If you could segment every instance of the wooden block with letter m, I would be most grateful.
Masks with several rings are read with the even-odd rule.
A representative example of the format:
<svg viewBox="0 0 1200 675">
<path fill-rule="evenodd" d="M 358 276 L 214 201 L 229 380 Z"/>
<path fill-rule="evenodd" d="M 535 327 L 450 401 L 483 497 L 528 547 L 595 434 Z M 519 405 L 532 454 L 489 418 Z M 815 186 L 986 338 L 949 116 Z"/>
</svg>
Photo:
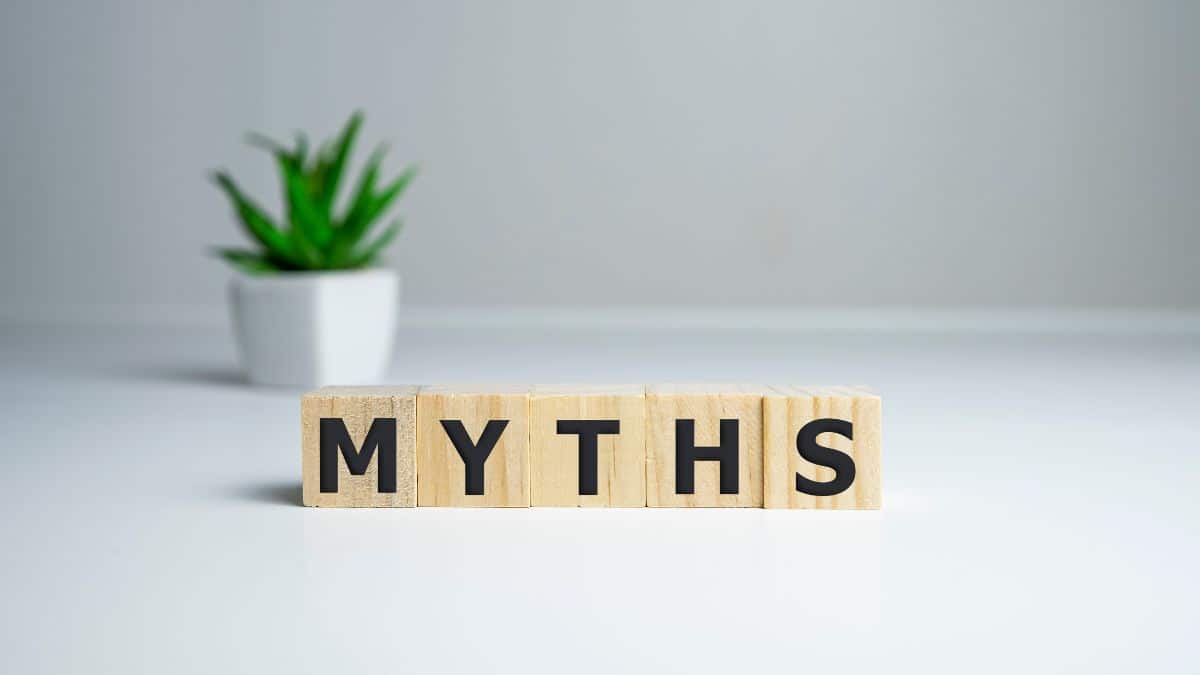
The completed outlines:
<svg viewBox="0 0 1200 675">
<path fill-rule="evenodd" d="M 301 402 L 303 502 L 306 506 L 362 507 L 410 507 L 416 505 L 415 419 L 417 386 L 393 387 L 326 387 L 304 395 Z"/>
</svg>

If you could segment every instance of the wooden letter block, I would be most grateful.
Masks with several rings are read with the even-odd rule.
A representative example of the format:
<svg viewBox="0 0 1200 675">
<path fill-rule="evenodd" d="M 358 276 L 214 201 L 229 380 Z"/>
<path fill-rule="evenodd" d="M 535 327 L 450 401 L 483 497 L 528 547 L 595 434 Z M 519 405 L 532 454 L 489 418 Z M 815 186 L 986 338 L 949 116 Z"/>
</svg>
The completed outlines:
<svg viewBox="0 0 1200 675">
<path fill-rule="evenodd" d="M 530 446 L 531 500 L 532 506 L 581 506 L 642 507 L 646 504 L 645 481 L 645 391 L 643 386 L 588 386 L 576 387 L 539 385 L 534 387 L 530 407 Z"/>
<path fill-rule="evenodd" d="M 442 386 L 420 388 L 417 407 L 417 463 L 418 471 L 417 500 L 419 506 L 502 506 L 527 507 L 530 503 L 529 456 L 529 387 L 500 387 Z"/>
<path fill-rule="evenodd" d="M 684 506 L 761 507 L 763 501 L 762 388 L 748 385 L 651 385 L 647 390 L 647 505 L 652 506 Z"/>
<path fill-rule="evenodd" d="M 814 387 L 772 386 L 764 396 L 764 503 L 767 508 L 878 509 L 881 505 L 881 399 L 862 387 Z"/>
<path fill-rule="evenodd" d="M 301 403 L 302 446 L 302 502 L 307 506 L 363 507 L 410 507 L 416 504 L 415 420 L 417 386 L 393 387 L 327 387 L 303 395 Z"/>
</svg>

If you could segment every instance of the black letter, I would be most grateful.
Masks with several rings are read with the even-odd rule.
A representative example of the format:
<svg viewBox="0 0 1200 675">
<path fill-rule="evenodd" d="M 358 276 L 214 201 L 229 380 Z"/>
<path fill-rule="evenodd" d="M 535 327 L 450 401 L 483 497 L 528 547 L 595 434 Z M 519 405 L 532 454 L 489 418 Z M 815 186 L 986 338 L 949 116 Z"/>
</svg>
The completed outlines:
<svg viewBox="0 0 1200 675">
<path fill-rule="evenodd" d="M 720 424 L 720 446 L 695 448 L 694 433 L 694 419 L 676 419 L 676 494 L 694 494 L 694 462 L 700 460 L 720 460 L 720 494 L 738 494 L 738 419 L 721 419 Z"/>
<path fill-rule="evenodd" d="M 442 425 L 465 465 L 465 495 L 484 495 L 484 464 L 508 423 L 508 420 L 490 420 L 481 435 L 477 445 L 473 443 L 460 420 L 440 420 Z"/>
<path fill-rule="evenodd" d="M 855 479 L 856 469 L 852 458 L 837 450 L 819 445 L 816 441 L 817 435 L 827 432 L 835 433 L 853 440 L 853 424 L 845 420 L 824 418 L 814 420 L 808 423 L 799 431 L 796 443 L 798 451 L 802 458 L 814 464 L 831 468 L 836 472 L 834 480 L 823 483 L 812 481 L 796 473 L 796 488 L 798 492 L 816 496 L 830 496 L 838 494 L 849 488 Z"/>
<path fill-rule="evenodd" d="M 598 434 L 619 434 L 619 420 L 557 420 L 557 434 L 574 434 L 579 436 L 579 459 L 578 478 L 580 495 L 597 495 Z"/>
<path fill-rule="evenodd" d="M 392 418 L 375 418 L 364 440 L 361 451 L 356 450 L 342 418 L 321 418 L 319 446 L 320 456 L 320 493 L 338 493 L 338 472 L 337 459 L 339 448 L 351 475 L 363 475 L 367 471 L 371 458 L 379 448 L 377 492 L 382 493 L 396 493 L 396 463 L 397 443 L 396 420 Z"/>
</svg>

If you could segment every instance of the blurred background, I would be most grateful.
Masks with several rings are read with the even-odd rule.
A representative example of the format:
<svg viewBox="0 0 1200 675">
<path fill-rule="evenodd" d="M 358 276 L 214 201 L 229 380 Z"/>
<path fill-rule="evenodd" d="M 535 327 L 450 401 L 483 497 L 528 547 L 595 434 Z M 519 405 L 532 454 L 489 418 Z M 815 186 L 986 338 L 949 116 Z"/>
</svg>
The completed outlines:
<svg viewBox="0 0 1200 675">
<path fill-rule="evenodd" d="M 5 319 L 224 320 L 226 269 L 207 249 L 245 240 L 207 172 L 226 166 L 266 206 L 278 214 L 278 177 L 268 156 L 242 142 L 250 129 L 285 139 L 300 128 L 319 138 L 333 136 L 354 108 L 368 113 L 355 164 L 376 141 L 390 141 L 389 171 L 417 161 L 424 171 L 397 209 L 408 226 L 387 257 L 403 274 L 409 308 L 544 307 L 1156 308 L 1200 309 L 1200 43 L 1195 38 L 1200 6 L 1190 2 L 527 2 L 5 2 L 0 10 L 0 126 L 5 242 L 0 249 L 0 301 Z"/>
</svg>

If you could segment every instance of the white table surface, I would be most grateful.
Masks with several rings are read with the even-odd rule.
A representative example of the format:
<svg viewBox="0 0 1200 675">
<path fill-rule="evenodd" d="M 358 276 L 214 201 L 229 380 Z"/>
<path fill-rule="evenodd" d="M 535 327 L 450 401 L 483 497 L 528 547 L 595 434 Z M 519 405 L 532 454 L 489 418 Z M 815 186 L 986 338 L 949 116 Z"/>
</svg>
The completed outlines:
<svg viewBox="0 0 1200 675">
<path fill-rule="evenodd" d="M 488 328 L 405 328 L 392 382 L 520 381 L 754 381 L 873 384 L 884 394 L 884 510 L 864 513 L 747 510 L 413 509 L 340 510 L 300 508 L 298 396 L 294 391 L 252 389 L 239 382 L 230 336 L 222 328 L 0 330 L 0 426 L 3 430 L 0 671 L 11 673 L 354 672 L 906 672 L 1196 672 L 1200 667 L 1200 340 L 1197 335 L 767 334 L 763 335 Z"/>
</svg>

